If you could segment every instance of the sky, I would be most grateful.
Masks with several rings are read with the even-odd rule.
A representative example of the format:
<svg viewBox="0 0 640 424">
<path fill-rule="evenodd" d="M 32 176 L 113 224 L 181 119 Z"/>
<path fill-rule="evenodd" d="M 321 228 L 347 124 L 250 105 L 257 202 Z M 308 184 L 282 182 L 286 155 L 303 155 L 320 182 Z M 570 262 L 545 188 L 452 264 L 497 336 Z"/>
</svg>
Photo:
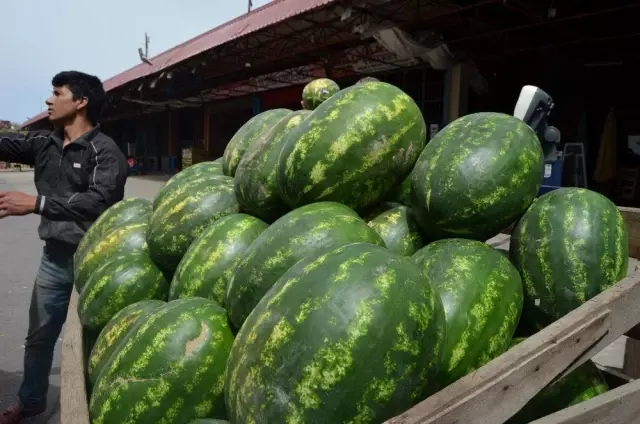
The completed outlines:
<svg viewBox="0 0 640 424">
<path fill-rule="evenodd" d="M 0 119 L 20 123 L 46 109 L 44 102 L 51 92 L 51 78 L 58 72 L 64 70 L 77 70 L 93 74 L 104 80 L 140 63 L 137 47 L 144 47 L 144 35 L 146 30 L 150 38 L 149 55 L 151 57 L 236 17 L 247 12 L 248 0 L 111 0 L 107 1 L 67 0 L 1 0 L 2 10 L 0 14 Z M 270 0 L 253 0 L 254 8 L 266 4 Z"/>
</svg>

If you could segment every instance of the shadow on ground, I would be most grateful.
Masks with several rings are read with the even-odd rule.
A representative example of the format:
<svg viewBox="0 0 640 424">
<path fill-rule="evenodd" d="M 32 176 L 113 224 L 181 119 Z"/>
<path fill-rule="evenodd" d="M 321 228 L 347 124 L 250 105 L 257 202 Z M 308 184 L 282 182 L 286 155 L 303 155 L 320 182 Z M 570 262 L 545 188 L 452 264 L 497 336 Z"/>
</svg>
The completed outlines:
<svg viewBox="0 0 640 424">
<path fill-rule="evenodd" d="M 0 394 L 0 411 L 12 404 L 16 399 L 15 395 L 18 390 L 22 380 L 22 371 L 10 372 L 0 369 L 0 388 L 2 388 L 2 394 Z M 23 420 L 21 424 L 60 424 L 59 411 L 60 389 L 57 385 L 51 384 L 48 395 L 48 407 L 46 412 L 38 416 Z M 59 367 L 54 367 L 51 372 L 51 376 L 59 375 L 60 371 Z M 9 392 L 9 396 L 4 394 Z"/>
</svg>

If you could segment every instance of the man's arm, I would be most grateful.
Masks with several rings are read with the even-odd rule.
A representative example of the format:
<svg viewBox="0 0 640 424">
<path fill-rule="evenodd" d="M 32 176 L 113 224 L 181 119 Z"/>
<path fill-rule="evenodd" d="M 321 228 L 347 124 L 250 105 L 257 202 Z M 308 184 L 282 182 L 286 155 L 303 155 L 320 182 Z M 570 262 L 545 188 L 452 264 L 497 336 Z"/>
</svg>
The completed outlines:
<svg viewBox="0 0 640 424">
<path fill-rule="evenodd" d="M 34 133 L 22 134 L 10 132 L 0 132 L 0 161 L 19 163 L 29 165 L 35 165 L 35 159 L 36 143 L 42 139 L 46 139 L 48 135 L 44 135 L 43 133 Z"/>
<path fill-rule="evenodd" d="M 53 221 L 93 221 L 98 218 L 100 214 L 122 198 L 124 194 L 124 188 L 127 176 L 126 160 L 115 144 L 106 147 L 102 146 L 99 150 L 94 150 L 97 158 L 96 165 L 90 181 L 90 186 L 86 192 L 76 193 L 68 197 L 54 195 L 50 196 L 38 195 L 36 201 L 35 212 Z"/>
</svg>

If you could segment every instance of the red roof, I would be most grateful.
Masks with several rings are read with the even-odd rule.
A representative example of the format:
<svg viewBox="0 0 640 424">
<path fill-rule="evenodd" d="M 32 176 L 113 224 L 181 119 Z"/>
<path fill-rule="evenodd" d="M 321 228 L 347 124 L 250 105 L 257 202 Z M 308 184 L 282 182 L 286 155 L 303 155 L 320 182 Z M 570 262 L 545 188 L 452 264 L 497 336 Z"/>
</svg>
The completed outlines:
<svg viewBox="0 0 640 424">
<path fill-rule="evenodd" d="M 295 16 L 329 4 L 338 0 L 273 0 L 247 14 L 242 15 L 209 31 L 159 54 L 151 59 L 152 65 L 141 63 L 105 81 L 103 86 L 107 92 L 127 83 L 146 76 L 157 73 L 173 65 L 233 40 L 275 24 L 279 23 Z M 29 125 L 46 117 L 48 113 L 44 112 L 26 121 L 23 126 Z"/>
</svg>

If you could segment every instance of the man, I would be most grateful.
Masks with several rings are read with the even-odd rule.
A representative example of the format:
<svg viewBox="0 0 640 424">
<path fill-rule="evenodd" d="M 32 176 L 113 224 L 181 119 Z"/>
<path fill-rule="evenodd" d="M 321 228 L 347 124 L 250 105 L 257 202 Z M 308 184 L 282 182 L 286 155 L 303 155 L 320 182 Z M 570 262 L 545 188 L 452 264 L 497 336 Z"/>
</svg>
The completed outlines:
<svg viewBox="0 0 640 424">
<path fill-rule="evenodd" d="M 7 134 L 0 133 L 0 160 L 33 165 L 35 169 L 34 180 L 38 195 L 34 196 L 19 192 L 0 192 L 0 219 L 10 216 L 21 216 L 34 213 L 40 215 L 39 236 L 45 243 L 40 266 L 34 283 L 29 314 L 29 328 L 25 343 L 24 376 L 18 395 L 19 402 L 0 413 L 0 424 L 18 424 L 23 418 L 37 415 L 45 411 L 54 347 L 64 322 L 73 285 L 73 256 L 80 240 L 88 228 L 104 210 L 123 198 L 127 172 L 126 160 L 114 141 L 100 131 L 98 120 L 106 96 L 99 78 L 79 72 L 71 71 L 59 73 L 52 79 L 53 95 L 47 100 L 49 119 L 56 129 L 51 133 Z"/>
</svg>

